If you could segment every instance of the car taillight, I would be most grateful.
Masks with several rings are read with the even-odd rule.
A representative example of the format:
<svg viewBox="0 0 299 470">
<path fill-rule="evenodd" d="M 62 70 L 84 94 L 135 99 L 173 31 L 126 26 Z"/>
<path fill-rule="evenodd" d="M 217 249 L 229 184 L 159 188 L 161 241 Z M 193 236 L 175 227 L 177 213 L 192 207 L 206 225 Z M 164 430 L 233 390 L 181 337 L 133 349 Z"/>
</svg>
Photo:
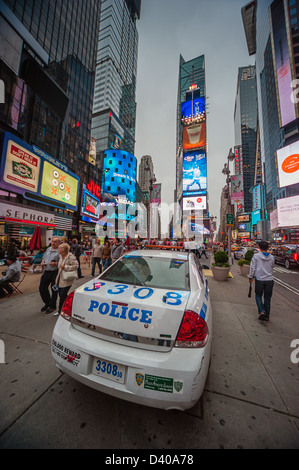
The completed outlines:
<svg viewBox="0 0 299 470">
<path fill-rule="evenodd" d="M 186 310 L 176 339 L 175 346 L 183 348 L 200 348 L 205 346 L 208 340 L 209 334 L 208 327 L 205 321 L 196 313 L 190 310 Z"/>
<path fill-rule="evenodd" d="M 296 252 L 293 256 L 293 258 L 296 262 L 298 259 L 298 255 Z"/>
<path fill-rule="evenodd" d="M 67 320 L 69 320 L 70 321 L 72 313 L 72 306 L 74 294 L 74 292 L 73 292 L 69 294 L 63 304 L 61 312 L 61 316 Z"/>
</svg>

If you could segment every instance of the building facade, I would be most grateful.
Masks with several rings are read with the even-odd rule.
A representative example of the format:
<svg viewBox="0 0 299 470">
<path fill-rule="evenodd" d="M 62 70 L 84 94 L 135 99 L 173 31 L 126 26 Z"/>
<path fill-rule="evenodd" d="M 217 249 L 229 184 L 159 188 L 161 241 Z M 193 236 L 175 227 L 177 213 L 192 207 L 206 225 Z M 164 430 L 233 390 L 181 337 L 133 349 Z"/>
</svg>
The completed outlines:
<svg viewBox="0 0 299 470">
<path fill-rule="evenodd" d="M 243 211 L 247 212 L 251 212 L 252 204 L 252 195 L 251 190 L 254 184 L 255 167 L 256 159 L 257 133 L 257 122 L 258 114 L 256 84 L 256 72 L 254 66 L 248 66 L 238 68 L 237 90 L 236 94 L 234 116 L 235 140 L 235 148 L 242 149 L 242 160 L 235 163 L 235 167 L 239 163 L 236 174 L 242 174 L 243 178 L 243 188 L 244 196 Z"/>
<path fill-rule="evenodd" d="M 8 146 L 3 147 L 5 138 L 10 134 L 10 140 L 18 151 L 19 161 L 14 162 L 13 172 L 25 165 L 20 166 L 20 151 L 40 164 L 39 173 L 35 175 L 38 182 L 37 190 L 24 191 L 22 185 L 11 179 L 1 189 L 0 199 L 9 205 L 31 207 L 38 212 L 52 212 L 66 221 L 65 225 L 54 224 L 54 230 L 64 237 L 73 226 L 72 216 L 77 213 L 82 181 L 87 183 L 90 178 L 97 179 L 98 171 L 95 166 L 89 163 L 89 157 L 96 49 L 100 10 L 98 0 L 83 1 L 61 0 L 54 1 L 42 0 L 38 2 L 6 0 L 0 0 L 0 33 L 1 37 L 0 64 L 0 77 L 5 89 L 4 103 L 0 104 L 0 127 L 2 146 L 1 169 L 8 160 Z M 62 181 L 57 188 L 55 176 L 51 195 L 42 189 L 48 163 L 56 167 L 55 173 L 64 172 L 69 178 L 74 175 L 81 180 L 76 187 L 76 203 L 68 205 L 70 194 L 60 198 L 56 197 L 63 186 Z M 28 240 L 34 226 L 27 223 L 28 237 L 21 236 L 22 225 L 26 222 L 7 223 L 2 213 L 2 242 L 7 244 L 10 229 L 21 241 Z M 48 244 L 49 236 L 56 232 L 47 230 L 46 224 L 43 229 L 43 242 Z M 26 174 L 33 173 L 32 167 Z M 61 173 L 60 178 L 66 177 Z"/>
<path fill-rule="evenodd" d="M 279 214 L 277 214 L 277 205 L 279 200 L 299 195 L 299 178 L 298 171 L 288 181 L 280 182 L 281 166 L 278 159 L 279 149 L 288 149 L 288 146 L 298 143 L 299 139 L 297 83 L 299 76 L 299 0 L 265 0 L 261 2 L 254 0 L 242 7 L 242 14 L 249 55 L 255 55 L 256 67 L 260 142 L 261 157 L 263 164 L 263 177 L 265 185 L 265 205 L 264 212 L 269 222 L 273 214 L 272 233 L 268 222 L 268 238 L 274 238 L 280 241 L 298 241 L 298 230 L 289 217 L 289 223 L 287 227 L 279 225 Z M 288 220 L 284 218 L 284 226 Z M 294 205 L 293 211 L 297 210 Z"/>
<path fill-rule="evenodd" d="M 207 128 L 206 111 L 205 56 L 201 55 L 186 62 L 180 55 L 179 68 L 177 106 L 176 143 L 176 181 L 175 196 L 183 212 L 183 221 L 182 229 L 189 238 L 193 236 L 204 237 L 209 234 L 208 205 L 207 172 Z"/>
<path fill-rule="evenodd" d="M 96 142 L 96 165 L 101 169 L 103 165 L 104 152 L 110 148 L 121 149 L 134 155 L 135 143 L 136 103 L 136 88 L 138 40 L 137 21 L 140 17 L 141 5 L 141 0 L 101 0 L 101 12 L 97 50 L 95 88 L 93 106 L 92 135 Z"/>
</svg>

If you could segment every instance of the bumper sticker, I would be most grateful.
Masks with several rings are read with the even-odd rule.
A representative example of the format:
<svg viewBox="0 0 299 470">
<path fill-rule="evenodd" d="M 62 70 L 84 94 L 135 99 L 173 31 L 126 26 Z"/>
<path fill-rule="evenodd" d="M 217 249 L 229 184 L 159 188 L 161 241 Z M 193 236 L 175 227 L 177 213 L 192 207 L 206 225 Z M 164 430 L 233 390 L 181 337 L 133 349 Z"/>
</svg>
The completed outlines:
<svg viewBox="0 0 299 470">
<path fill-rule="evenodd" d="M 144 375 L 140 373 L 135 374 L 136 383 L 140 386 L 144 383 L 144 388 L 147 389 L 161 392 L 170 393 L 183 393 L 184 384 L 183 381 L 170 378 L 155 376 L 147 374 Z"/>
</svg>

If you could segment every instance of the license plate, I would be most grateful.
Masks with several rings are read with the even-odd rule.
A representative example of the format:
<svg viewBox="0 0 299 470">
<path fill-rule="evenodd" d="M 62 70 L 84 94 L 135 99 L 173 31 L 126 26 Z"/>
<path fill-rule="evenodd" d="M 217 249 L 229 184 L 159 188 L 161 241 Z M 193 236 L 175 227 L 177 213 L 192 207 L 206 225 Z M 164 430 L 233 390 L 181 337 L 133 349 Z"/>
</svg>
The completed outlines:
<svg viewBox="0 0 299 470">
<path fill-rule="evenodd" d="M 103 359 L 97 358 L 94 359 L 93 368 L 93 372 L 94 374 L 108 379 L 119 383 L 124 383 L 125 370 L 125 366 L 114 363 Z"/>
</svg>

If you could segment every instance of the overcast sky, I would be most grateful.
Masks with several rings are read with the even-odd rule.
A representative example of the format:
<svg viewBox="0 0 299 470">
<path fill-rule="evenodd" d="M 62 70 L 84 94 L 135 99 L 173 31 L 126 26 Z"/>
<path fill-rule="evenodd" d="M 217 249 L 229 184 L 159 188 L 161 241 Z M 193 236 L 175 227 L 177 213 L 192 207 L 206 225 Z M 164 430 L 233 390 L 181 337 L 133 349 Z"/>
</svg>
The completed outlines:
<svg viewBox="0 0 299 470">
<path fill-rule="evenodd" d="M 139 162 L 142 155 L 151 155 L 157 182 L 162 183 L 162 202 L 172 203 L 175 185 L 176 127 L 176 112 L 180 53 L 186 62 L 203 54 L 205 58 L 206 93 L 208 106 L 207 123 L 208 157 L 208 194 L 210 214 L 217 216 L 217 230 L 219 218 L 221 189 L 225 184 L 225 176 L 221 173 L 230 148 L 234 146 L 234 123 L 233 119 L 238 67 L 254 64 L 254 57 L 249 57 L 246 43 L 241 14 L 241 8 L 250 0 L 142 0 L 141 11 L 141 19 L 137 21 L 139 37 L 137 84 L 137 114 L 135 155 Z"/>
</svg>

